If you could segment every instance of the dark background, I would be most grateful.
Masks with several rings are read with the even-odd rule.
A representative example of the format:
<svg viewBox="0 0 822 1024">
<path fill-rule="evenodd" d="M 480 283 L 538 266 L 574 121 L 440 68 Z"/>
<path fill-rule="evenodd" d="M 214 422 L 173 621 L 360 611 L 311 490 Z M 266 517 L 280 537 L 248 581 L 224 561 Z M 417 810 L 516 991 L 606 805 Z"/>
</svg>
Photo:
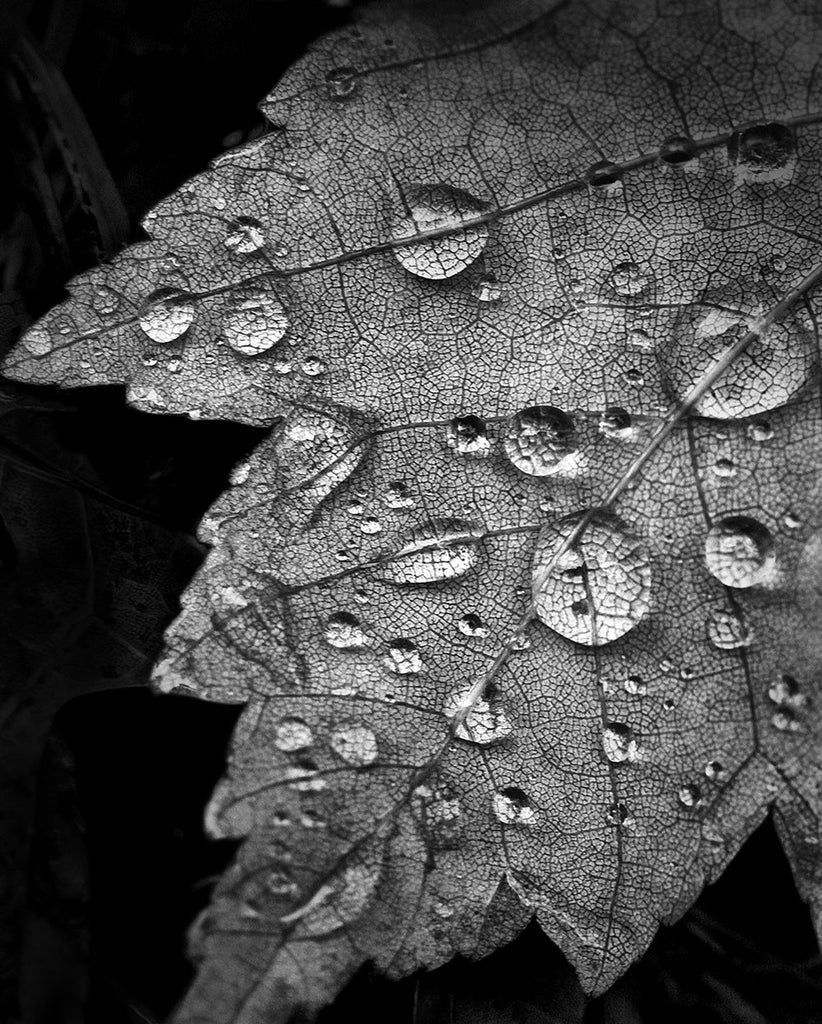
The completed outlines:
<svg viewBox="0 0 822 1024">
<path fill-rule="evenodd" d="M 1 8 L 2 136 L 9 144 L 0 151 L 0 264 L 5 345 L 19 328 L 61 299 L 65 279 L 141 236 L 137 223 L 148 209 L 219 153 L 265 129 L 255 105 L 313 38 L 351 19 L 353 8 L 307 0 L 16 0 Z M 157 1024 L 172 1010 L 192 975 L 184 953 L 186 927 L 206 901 L 211 884 L 231 857 L 232 843 L 206 841 L 201 828 L 202 810 L 220 773 L 237 710 L 130 688 L 75 698 L 57 716 L 49 755 L 62 765 L 73 828 L 62 855 L 84 895 L 74 908 L 80 954 L 61 971 L 60 952 L 41 938 L 27 941 L 22 983 L 29 1024 Z M 562 957 L 535 926 L 512 945 L 479 965 L 456 963 L 426 976 L 390 985 L 365 968 L 323 1017 L 323 1022 L 563 1022 L 805 1024 L 822 1021 L 822 968 L 806 907 L 799 901 L 772 826 L 756 833 L 723 877 L 676 927 L 662 930 L 648 955 L 605 998 L 587 1002 Z M 122 390 L 99 388 L 69 395 L 72 411 L 58 420 L 66 451 L 80 454 L 111 495 L 140 506 L 174 529 L 189 532 L 227 482 L 229 468 L 254 446 L 263 432 L 233 424 L 155 417 L 125 409 Z M 50 802 L 40 800 L 40 843 L 57 833 Z M 62 95 L 59 115 L 42 98 L 54 88 Z M 24 404 L 36 388 L 16 391 Z M 87 925 L 88 957 L 81 949 Z"/>
</svg>

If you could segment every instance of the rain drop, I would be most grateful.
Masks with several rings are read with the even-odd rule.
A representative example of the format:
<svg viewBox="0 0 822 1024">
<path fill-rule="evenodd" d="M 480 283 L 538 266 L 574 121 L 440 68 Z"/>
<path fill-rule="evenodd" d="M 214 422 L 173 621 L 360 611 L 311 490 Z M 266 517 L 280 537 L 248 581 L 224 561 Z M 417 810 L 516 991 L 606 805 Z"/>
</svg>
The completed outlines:
<svg viewBox="0 0 822 1024">
<path fill-rule="evenodd" d="M 535 611 L 540 620 L 558 633 L 580 644 L 599 645 L 616 640 L 638 624 L 650 608 L 651 586 L 650 555 L 646 543 L 619 518 L 603 509 L 589 513 L 579 512 L 547 525 L 539 534 L 532 564 L 532 589 Z M 589 522 L 584 532 L 567 547 L 567 543 L 584 518 Z"/>
<path fill-rule="evenodd" d="M 448 446 L 459 454 L 479 458 L 486 458 L 490 452 L 490 442 L 487 436 L 486 425 L 483 420 L 475 416 L 468 415 L 454 418 L 450 421 L 446 429 L 446 442 Z"/>
<path fill-rule="evenodd" d="M 372 516 L 367 516 L 361 521 L 360 526 L 361 531 L 365 534 L 370 535 L 376 534 L 382 532 L 382 526 L 378 519 Z"/>
<path fill-rule="evenodd" d="M 628 261 L 617 264 L 608 275 L 607 282 L 608 286 L 619 296 L 634 298 L 648 292 L 652 282 L 650 274 L 643 270 L 635 263 Z"/>
<path fill-rule="evenodd" d="M 640 677 L 636 675 L 630 675 L 624 680 L 623 687 L 628 694 L 639 696 L 643 696 L 647 694 L 648 690 L 647 683 Z"/>
<path fill-rule="evenodd" d="M 479 302 L 488 303 L 496 303 L 502 298 L 502 289 L 498 282 L 492 278 L 482 278 L 472 290 L 472 294 Z"/>
<path fill-rule="evenodd" d="M 356 94 L 359 88 L 359 75 L 355 68 L 346 66 L 330 70 L 326 75 L 326 84 L 329 97 L 334 100 L 345 100 Z"/>
<path fill-rule="evenodd" d="M 707 633 L 710 641 L 717 649 L 728 650 L 749 646 L 753 639 L 752 631 L 748 627 L 741 612 L 722 609 L 714 609 L 709 614 L 707 621 Z"/>
<path fill-rule="evenodd" d="M 694 158 L 697 152 L 695 144 L 691 138 L 684 136 L 672 136 L 663 141 L 659 149 L 659 157 L 661 161 L 670 164 L 678 164 L 686 162 Z"/>
<path fill-rule="evenodd" d="M 774 546 L 772 536 L 765 526 L 750 517 L 742 516 L 732 516 L 720 520 L 711 527 L 705 542 L 705 558 L 708 571 L 724 585 L 736 588 L 747 588 L 766 581 L 772 577 L 775 564 Z"/>
<path fill-rule="evenodd" d="M 721 479 L 725 480 L 734 478 L 737 473 L 736 467 L 732 460 L 725 458 L 717 458 L 713 464 L 712 469 L 715 476 Z"/>
<path fill-rule="evenodd" d="M 313 734 L 311 729 L 305 721 L 296 717 L 285 717 L 279 722 L 274 732 L 274 745 L 280 750 L 286 752 L 295 752 L 309 747 L 313 742 Z"/>
<path fill-rule="evenodd" d="M 632 728 L 624 723 L 610 722 L 603 728 L 602 737 L 602 746 L 606 757 L 611 763 L 635 762 L 640 758 L 640 752 Z"/>
<path fill-rule="evenodd" d="M 527 796 L 520 788 L 511 786 L 499 790 L 494 794 L 492 804 L 494 813 L 499 822 L 505 825 L 530 825 L 535 817 L 535 812 L 531 807 Z"/>
<path fill-rule="evenodd" d="M 606 820 L 609 825 L 617 826 L 633 824 L 633 819 L 629 816 L 629 812 L 626 804 L 622 802 L 611 804 L 606 813 Z"/>
<path fill-rule="evenodd" d="M 771 183 L 781 185 L 790 182 L 794 174 L 797 160 L 794 134 L 789 126 L 774 121 L 749 127 L 734 133 L 728 143 L 728 158 L 733 167 L 738 182 L 750 184 Z"/>
<path fill-rule="evenodd" d="M 559 409 L 549 406 L 536 406 L 517 412 L 507 423 L 503 437 L 503 443 L 506 454 L 514 466 L 525 474 L 536 476 L 572 473 L 578 469 L 577 445 L 573 420 Z"/>
<path fill-rule="evenodd" d="M 324 639 L 330 645 L 339 649 L 348 649 L 361 647 L 368 644 L 369 640 L 362 628 L 358 619 L 349 613 L 342 611 L 333 614 L 327 619 L 324 632 Z"/>
<path fill-rule="evenodd" d="M 385 556 L 379 567 L 380 576 L 391 582 L 417 585 L 428 584 L 461 577 L 476 565 L 479 557 L 478 545 L 484 534 L 484 529 L 461 519 L 433 519 L 407 532 L 400 540 L 398 548 L 393 552 Z"/>
<path fill-rule="evenodd" d="M 379 753 L 376 736 L 370 728 L 359 724 L 347 724 L 334 729 L 329 740 L 331 748 L 342 760 L 355 767 L 362 767 L 374 763 Z"/>
<path fill-rule="evenodd" d="M 388 670 L 398 675 L 416 674 L 422 671 L 423 663 L 417 645 L 405 638 L 397 638 L 389 642 L 389 655 L 384 659 L 384 663 Z"/>
<path fill-rule="evenodd" d="M 189 328 L 194 321 L 195 311 L 190 296 L 176 289 L 170 288 L 161 288 L 152 293 L 146 300 L 139 315 L 139 325 L 143 332 L 154 342 L 160 344 L 168 344 L 180 338 Z"/>
<path fill-rule="evenodd" d="M 412 507 L 415 503 L 414 499 L 409 493 L 408 485 L 403 481 L 393 481 L 387 486 L 383 500 L 384 504 L 389 508 L 396 509 L 400 509 Z"/>
<path fill-rule="evenodd" d="M 624 409 L 620 407 L 609 407 L 602 413 L 599 423 L 599 431 L 606 437 L 618 440 L 623 440 L 633 435 L 632 420 L 631 415 Z"/>
<path fill-rule="evenodd" d="M 227 223 L 227 232 L 224 243 L 228 250 L 238 255 L 249 255 L 257 252 L 264 246 L 265 242 L 261 223 L 255 219 L 250 217 L 241 216 Z"/>
<path fill-rule="evenodd" d="M 255 356 L 267 351 L 282 339 L 288 327 L 288 316 L 281 302 L 271 293 L 259 290 L 237 301 L 222 318 L 222 331 L 228 343 L 234 351 L 245 356 Z"/>
<path fill-rule="evenodd" d="M 795 677 L 787 673 L 783 673 L 770 686 L 768 692 L 769 699 L 776 704 L 794 710 L 800 710 L 807 702 L 807 698 L 801 691 L 799 684 Z"/>
<path fill-rule="evenodd" d="M 489 633 L 489 629 L 483 622 L 479 616 L 473 613 L 468 613 L 457 620 L 457 628 L 463 635 L 471 637 L 487 637 Z"/>
<path fill-rule="evenodd" d="M 474 219 L 487 212 L 489 206 L 464 191 L 445 184 L 416 186 L 406 191 L 405 208 L 393 221 L 390 234 L 393 242 L 423 233 L 445 231 L 449 233 L 392 249 L 394 256 L 407 271 L 428 280 L 442 280 L 461 273 L 480 256 L 488 240 L 488 227 L 483 222 L 467 228 L 460 227 L 464 221 Z"/>
<path fill-rule="evenodd" d="M 686 784 L 679 788 L 677 796 L 681 805 L 687 808 L 696 808 L 702 805 L 702 796 L 699 787 L 694 784 Z"/>
<path fill-rule="evenodd" d="M 708 780 L 719 783 L 723 781 L 727 776 L 727 772 L 723 764 L 717 760 L 709 760 L 704 767 L 704 773 Z"/>
<path fill-rule="evenodd" d="M 327 368 L 326 364 L 316 356 L 310 356 L 303 361 L 301 365 L 302 372 L 307 376 L 314 377 L 321 375 L 326 372 Z"/>
<path fill-rule="evenodd" d="M 587 183 L 595 188 L 602 188 L 619 182 L 623 174 L 622 169 L 616 164 L 610 161 L 604 160 L 593 164 L 586 173 L 585 176 Z"/>
<path fill-rule="evenodd" d="M 483 746 L 493 745 L 499 743 L 511 734 L 513 727 L 498 700 L 490 700 L 483 697 L 474 701 L 466 717 L 461 720 L 455 731 L 455 736 L 460 739 Z M 470 690 L 466 689 L 450 696 L 446 702 L 445 711 L 446 717 L 450 720 L 464 708 L 464 702 L 468 697 Z"/>
<path fill-rule="evenodd" d="M 36 357 L 43 357 L 53 350 L 53 340 L 46 327 L 39 324 L 35 324 L 24 333 L 22 337 L 22 344 L 30 353 Z"/>
</svg>

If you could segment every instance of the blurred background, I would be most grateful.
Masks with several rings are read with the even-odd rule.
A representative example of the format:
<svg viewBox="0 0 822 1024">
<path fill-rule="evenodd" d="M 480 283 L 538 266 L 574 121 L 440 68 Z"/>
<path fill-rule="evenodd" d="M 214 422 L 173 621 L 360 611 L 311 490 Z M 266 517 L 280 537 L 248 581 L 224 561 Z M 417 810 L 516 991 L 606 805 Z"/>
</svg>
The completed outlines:
<svg viewBox="0 0 822 1024">
<path fill-rule="evenodd" d="M 237 709 L 173 697 L 154 698 L 142 684 L 182 588 L 203 555 L 193 536 L 197 521 L 227 483 L 230 469 L 265 433 L 240 425 L 151 416 L 125 408 L 122 389 L 98 388 L 69 393 L 5 384 L 0 389 L 0 657 L 9 668 L 0 688 L 0 825 L 4 836 L 0 858 L 0 1021 L 7 1024 L 161 1024 L 191 980 L 184 935 L 234 848 L 204 838 L 201 813 L 222 768 Z M 355 8 L 340 0 L 1 0 L 0 7 L 0 343 L 5 351 L 25 326 L 60 299 L 67 279 L 141 237 L 139 221 L 151 206 L 220 153 L 266 131 L 255 105 L 314 38 L 350 20 Z M 723 877 L 675 927 L 662 930 L 647 956 L 605 998 L 587 1001 L 562 957 L 536 927 L 480 965 L 459 961 L 422 977 L 391 984 L 364 967 L 321 1022 L 592 1024 L 819 1024 L 822 1020 L 822 965 L 806 908 L 799 899 L 770 823 L 751 839 Z M 130 638 L 126 654 L 110 638 L 125 631 Z"/>
</svg>

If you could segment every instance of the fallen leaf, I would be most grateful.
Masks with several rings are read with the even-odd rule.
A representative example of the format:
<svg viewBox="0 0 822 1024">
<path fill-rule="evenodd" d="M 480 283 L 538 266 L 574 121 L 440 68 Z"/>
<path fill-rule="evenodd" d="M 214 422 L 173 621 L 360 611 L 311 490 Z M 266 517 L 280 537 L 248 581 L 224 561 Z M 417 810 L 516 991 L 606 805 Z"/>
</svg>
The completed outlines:
<svg viewBox="0 0 822 1024">
<path fill-rule="evenodd" d="M 71 298 L 30 330 L 6 369 L 15 378 L 72 386 L 121 381 L 138 408 L 277 425 L 208 514 L 201 535 L 214 548 L 187 594 L 154 676 L 156 687 L 244 705 L 227 773 L 206 813 L 212 835 L 248 838 L 192 934 L 201 973 L 178 1014 L 179 1022 L 268 1022 L 322 1007 L 364 960 L 393 977 L 464 954 L 479 957 L 514 936 L 534 913 L 593 993 L 602 991 L 644 951 L 660 923 L 677 920 L 771 808 L 801 891 L 819 922 L 820 445 L 815 291 L 820 268 L 819 15 L 785 3 L 770 7 L 619 3 L 605 11 L 533 0 L 519 3 L 383 5 L 364 12 L 359 26 L 328 37 L 291 71 L 263 105 L 278 130 L 219 159 L 145 218 L 150 239 L 73 282 Z"/>
</svg>

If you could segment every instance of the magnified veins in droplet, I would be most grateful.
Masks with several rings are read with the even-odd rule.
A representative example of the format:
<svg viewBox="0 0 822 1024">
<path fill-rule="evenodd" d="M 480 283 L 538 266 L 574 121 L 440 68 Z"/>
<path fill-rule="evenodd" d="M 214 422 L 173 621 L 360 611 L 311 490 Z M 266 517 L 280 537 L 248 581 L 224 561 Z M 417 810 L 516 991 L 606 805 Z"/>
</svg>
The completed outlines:
<svg viewBox="0 0 822 1024">
<path fill-rule="evenodd" d="M 70 283 L 69 298 L 30 329 L 4 365 L 15 379 L 72 386 L 121 382 L 138 408 L 270 425 L 271 435 L 239 466 L 200 528 L 211 553 L 187 592 L 154 673 L 156 689 L 244 705 L 226 772 L 205 813 L 211 835 L 245 840 L 191 934 L 199 976 L 176 1014 L 176 1024 L 280 1024 L 315 1013 L 365 961 L 393 977 L 497 948 L 534 917 L 574 965 L 587 992 L 603 992 L 647 947 L 661 922 L 677 920 L 770 811 L 802 893 L 820 921 L 820 666 L 822 662 L 822 404 L 819 400 L 817 281 L 822 240 L 822 10 L 793 0 L 765 9 L 741 0 L 615 4 L 446 0 L 396 9 L 392 2 L 358 7 L 355 26 L 319 42 L 262 104 L 276 130 L 219 158 L 145 217 L 147 239 Z"/>
</svg>

